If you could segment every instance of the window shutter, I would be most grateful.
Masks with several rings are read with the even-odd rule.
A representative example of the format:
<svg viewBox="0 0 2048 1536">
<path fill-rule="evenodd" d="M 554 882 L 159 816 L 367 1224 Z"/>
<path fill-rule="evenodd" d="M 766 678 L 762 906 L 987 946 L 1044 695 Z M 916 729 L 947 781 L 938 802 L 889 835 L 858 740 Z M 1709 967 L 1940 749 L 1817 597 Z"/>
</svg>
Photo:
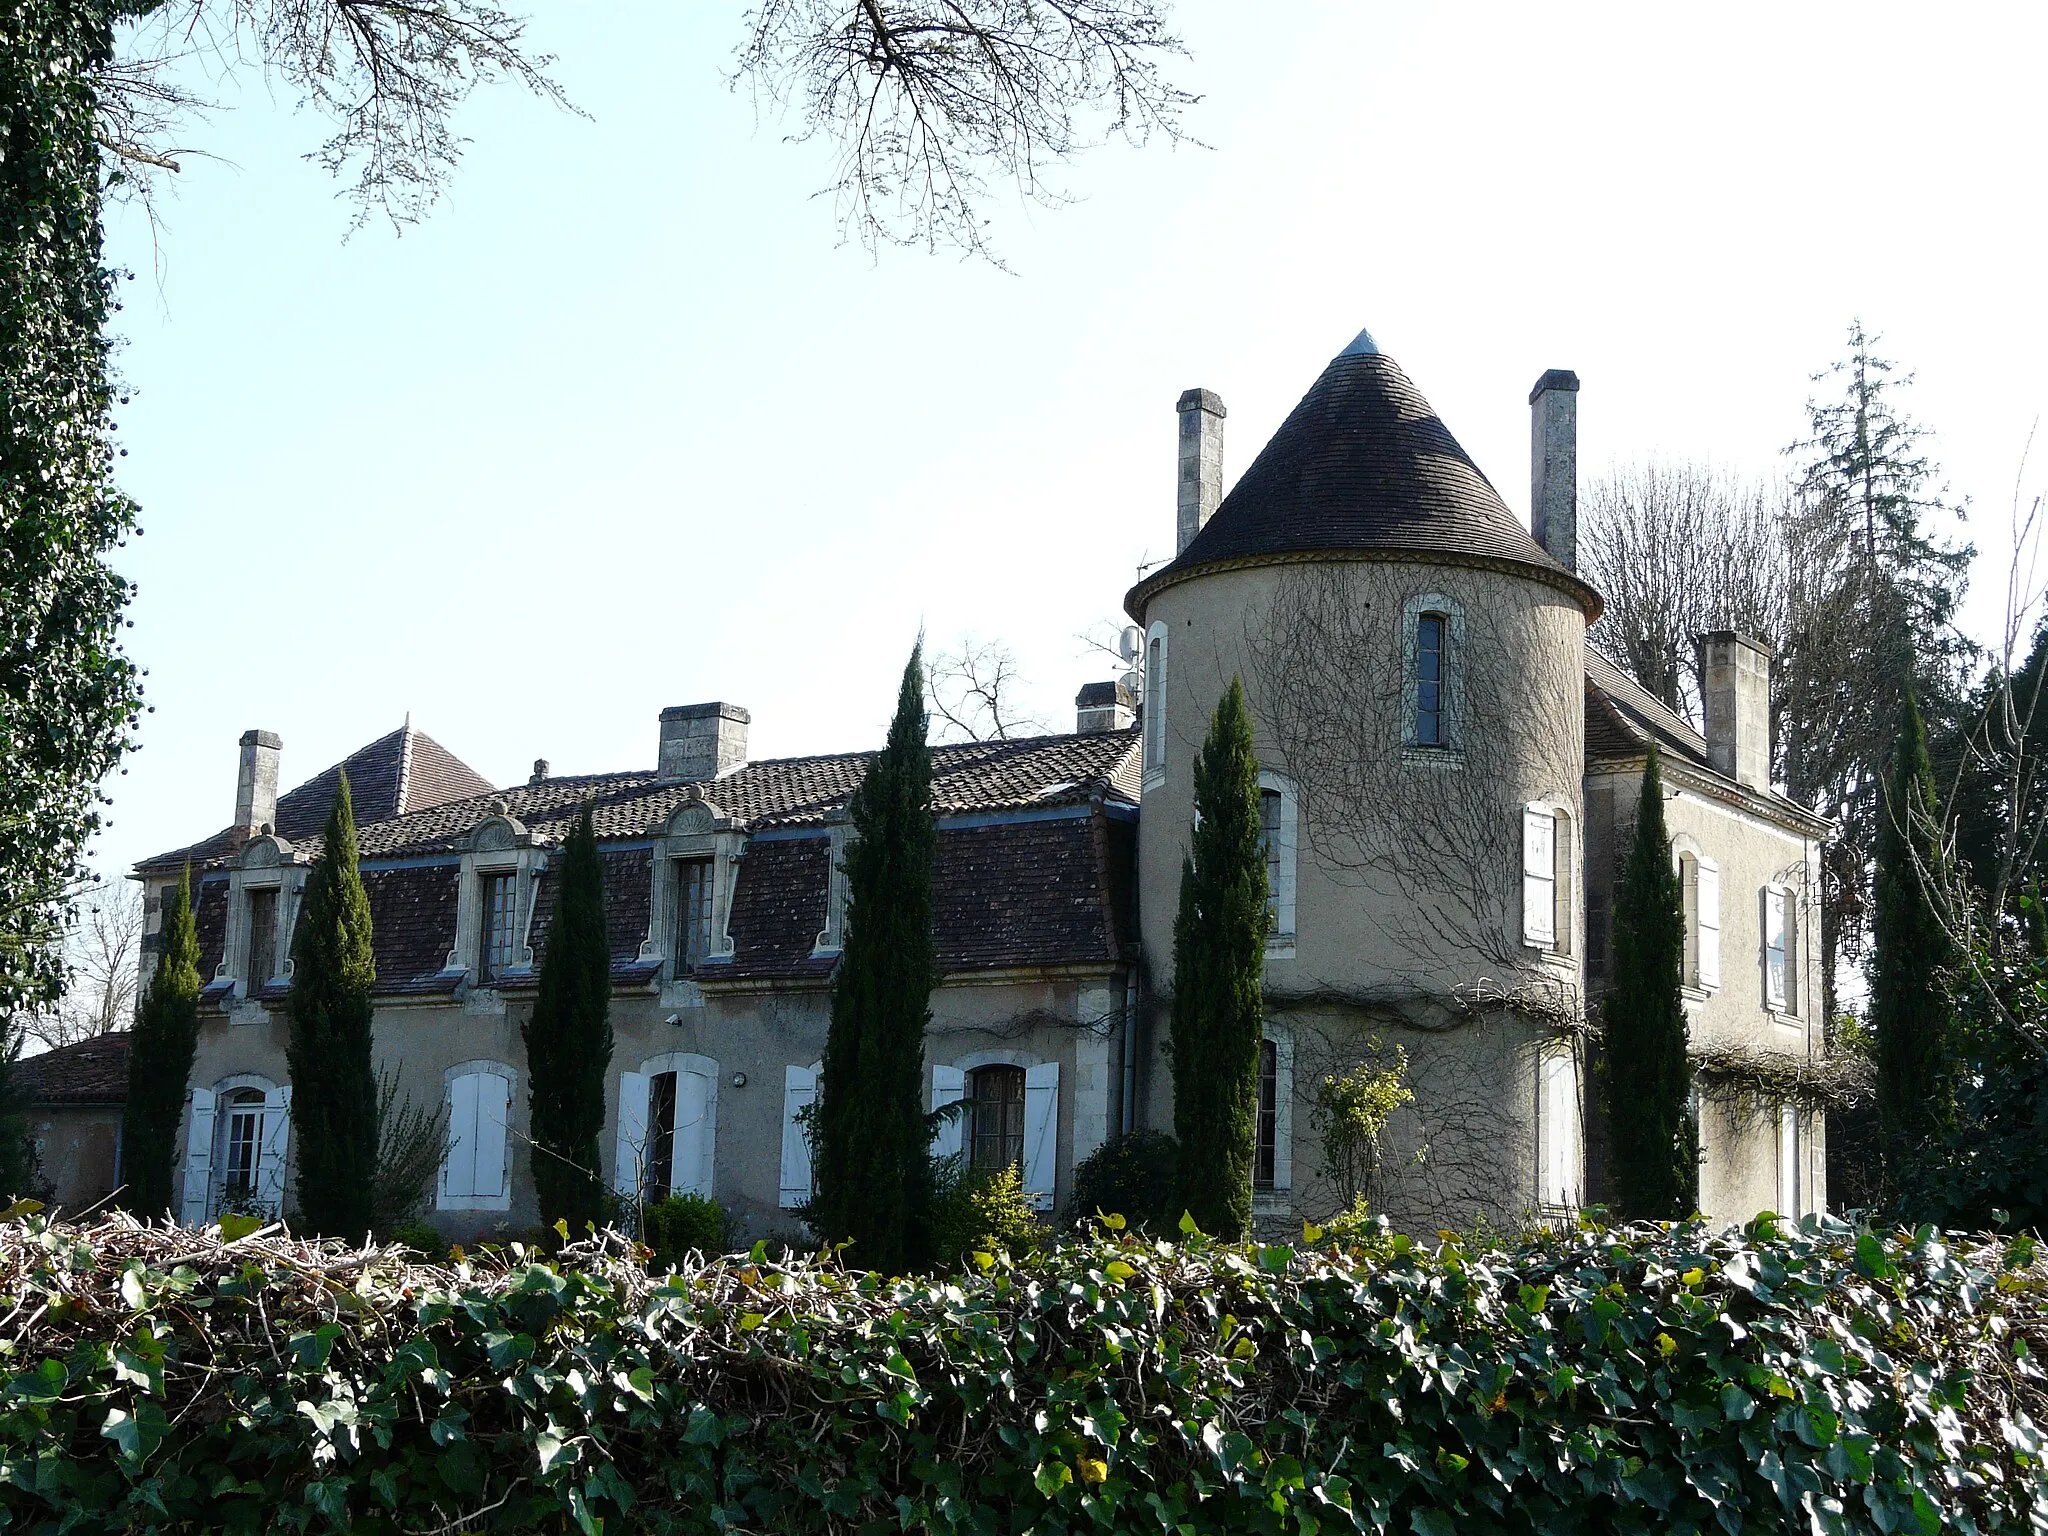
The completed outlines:
<svg viewBox="0 0 2048 1536">
<path fill-rule="evenodd" d="M 213 1090 L 193 1089 L 190 1096 L 190 1116 L 183 1179 L 181 1221 L 188 1226 L 202 1226 L 209 1213 L 212 1158 L 215 1129 L 216 1098 Z"/>
<path fill-rule="evenodd" d="M 268 1090 L 265 1095 L 256 1185 L 258 1199 L 272 1218 L 280 1216 L 284 1208 L 286 1162 L 289 1137 L 292 1087 L 284 1086 Z"/>
<path fill-rule="evenodd" d="M 1766 889 L 1763 893 L 1764 965 L 1765 995 L 1768 1006 L 1782 1008 L 1785 1002 L 1786 986 L 1785 900 L 1781 893 Z"/>
<path fill-rule="evenodd" d="M 1781 1106 L 1778 1142 L 1778 1195 L 1777 1214 L 1797 1218 L 1800 1214 L 1800 1144 L 1798 1108 L 1790 1103 Z"/>
<path fill-rule="evenodd" d="M 1026 1070 L 1022 1180 L 1024 1191 L 1036 1210 L 1051 1211 L 1054 1205 L 1057 1153 L 1059 1063 L 1049 1062 L 1030 1067 Z"/>
<path fill-rule="evenodd" d="M 472 1145 L 474 1154 L 471 1194 L 477 1197 L 496 1198 L 506 1194 L 508 1115 L 511 1083 L 508 1079 L 494 1073 L 478 1073 L 473 1076 L 475 1111 Z"/>
<path fill-rule="evenodd" d="M 446 1194 L 452 1198 L 467 1199 L 477 1194 L 475 1179 L 478 1120 L 477 1074 L 464 1074 L 453 1079 L 449 1086 L 448 1148 L 444 1168 L 443 1183 Z"/>
<path fill-rule="evenodd" d="M 964 1099 L 966 1095 L 966 1074 L 962 1069 L 946 1066 L 934 1066 L 932 1070 L 931 1108 L 935 1111 Z M 934 1157 L 958 1156 L 961 1152 L 963 1143 L 963 1115 L 955 1115 L 938 1127 L 932 1138 L 931 1151 Z"/>
<path fill-rule="evenodd" d="M 1579 1175 L 1579 1123 L 1576 1068 L 1573 1056 L 1566 1051 L 1553 1051 L 1543 1058 L 1542 1140 L 1544 1149 L 1545 1175 L 1541 1201 L 1547 1205 L 1572 1208 L 1580 1204 Z"/>
<path fill-rule="evenodd" d="M 712 1190 L 713 1132 L 713 1089 L 711 1079 L 699 1072 L 678 1070 L 677 1080 L 674 1134 L 671 1139 L 670 1189 L 678 1194 L 692 1193 L 708 1197 Z"/>
<path fill-rule="evenodd" d="M 791 1065 L 785 1068 L 785 1080 L 779 1205 L 786 1210 L 800 1207 L 810 1200 L 813 1194 L 811 1148 L 804 1122 L 798 1118 L 816 1099 L 818 1073 L 814 1068 Z"/>
<path fill-rule="evenodd" d="M 1719 878 L 1717 869 L 1702 861 L 1696 865 L 1699 984 L 1705 988 L 1719 987 L 1721 980 L 1721 934 Z"/>
<path fill-rule="evenodd" d="M 1555 820 L 1549 809 L 1531 806 L 1524 809 L 1523 933 L 1526 942 L 1547 947 L 1554 945 L 1556 938 L 1555 911 Z"/>
<path fill-rule="evenodd" d="M 646 1151 L 649 1087 L 647 1075 L 636 1072 L 621 1072 L 620 1077 L 617 1138 L 615 1158 L 615 1191 L 628 1200 L 637 1200 L 640 1188 L 640 1160 Z"/>
</svg>

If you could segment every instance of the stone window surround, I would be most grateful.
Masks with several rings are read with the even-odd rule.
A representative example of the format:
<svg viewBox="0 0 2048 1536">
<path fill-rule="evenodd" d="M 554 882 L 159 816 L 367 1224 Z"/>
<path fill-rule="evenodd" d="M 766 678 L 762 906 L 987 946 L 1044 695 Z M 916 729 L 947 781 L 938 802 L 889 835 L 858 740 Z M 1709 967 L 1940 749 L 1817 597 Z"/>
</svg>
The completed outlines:
<svg viewBox="0 0 2048 1536">
<path fill-rule="evenodd" d="M 226 1075 L 209 1086 L 215 1106 L 210 1142 L 205 1220 L 216 1215 L 225 1192 L 224 1140 L 229 1116 L 224 1111 L 228 1094 L 249 1089 L 264 1094 L 257 1166 L 260 1196 L 267 1172 L 274 1181 L 278 1207 L 272 1214 L 280 1215 L 291 1183 L 293 1142 L 290 1114 L 290 1086 L 257 1073 L 241 1072 Z M 282 1125 L 275 1161 L 269 1155 L 274 1125 Z M 191 1101 L 188 1093 L 186 1130 L 191 1112 Z M 270 1119 L 273 1114 L 283 1117 L 276 1123 Z"/>
<path fill-rule="evenodd" d="M 815 938 L 812 959 L 840 954 L 844 943 L 844 922 L 848 899 L 848 880 L 844 864 L 853 839 L 850 821 L 843 809 L 828 816 L 828 863 L 825 924 Z"/>
<path fill-rule="evenodd" d="M 1165 621 L 1155 621 L 1147 629 L 1144 656 L 1144 696 L 1141 702 L 1144 712 L 1142 750 L 1142 788 L 1149 790 L 1166 781 L 1165 757 L 1167 732 L 1166 697 L 1170 687 L 1170 627 Z M 1158 648 L 1157 677 L 1151 662 L 1155 643 Z"/>
<path fill-rule="evenodd" d="M 495 985 L 479 982 L 483 918 L 481 876 L 512 872 L 516 878 L 514 895 L 517 937 L 510 962 L 499 982 L 530 977 L 534 964 L 531 927 L 539 878 L 549 865 L 547 851 L 523 823 L 503 812 L 487 818 L 456 844 L 460 859 L 455 946 L 447 956 L 443 972 L 467 973 L 475 986 L 495 991 Z"/>
<path fill-rule="evenodd" d="M 1757 910 L 1759 925 L 1758 933 L 1759 995 L 1765 1010 L 1775 1023 L 1790 1028 L 1798 1028 L 1803 1020 L 1800 1005 L 1805 936 L 1802 930 L 1802 904 L 1795 888 L 1781 881 L 1769 881 L 1759 888 Z M 1774 895 L 1782 898 L 1784 905 L 1784 928 L 1786 944 L 1784 998 L 1773 1001 L 1770 994 L 1768 941 L 1770 900 Z"/>
<path fill-rule="evenodd" d="M 1266 939 L 1266 954 L 1269 959 L 1294 959 L 1296 952 L 1298 868 L 1299 861 L 1298 796 L 1292 780 L 1262 768 L 1258 776 L 1259 790 L 1276 792 L 1280 797 L 1278 887 L 1275 891 L 1275 926 Z"/>
<path fill-rule="evenodd" d="M 239 852 L 229 872 L 227 931 L 214 980 L 233 980 L 235 999 L 250 1000 L 261 986 L 275 979 L 289 980 L 292 974 L 291 939 L 312 860 L 296 851 L 290 843 L 270 833 L 252 838 Z M 251 954 L 249 891 L 263 889 L 277 890 L 275 948 L 277 972 L 274 977 L 252 978 L 247 975 Z"/>
<path fill-rule="evenodd" d="M 1269 1019 L 1262 1022 L 1262 1041 L 1271 1041 L 1275 1047 L 1275 1155 L 1274 1178 L 1271 1189 L 1254 1189 L 1253 1204 L 1255 1217 L 1279 1217 L 1292 1215 L 1292 1163 L 1295 1038 L 1289 1025 Z"/>
<path fill-rule="evenodd" d="M 639 960 L 661 964 L 662 1001 L 665 1006 L 702 1003 L 702 993 L 688 977 L 676 975 L 673 935 L 677 861 L 707 857 L 712 863 L 713 883 L 712 941 L 702 964 L 729 962 L 735 955 L 729 928 L 733 892 L 747 839 L 717 804 L 694 794 L 677 807 L 653 838 L 651 903 L 648 935 L 641 946 Z"/>
<path fill-rule="evenodd" d="M 492 1059 L 474 1059 L 449 1066 L 442 1074 L 444 1110 L 452 1110 L 451 1099 L 453 1084 L 458 1078 L 473 1075 L 488 1075 L 504 1078 L 508 1082 L 506 1140 L 504 1159 L 504 1191 L 499 1196 L 450 1196 L 445 1191 L 446 1162 L 450 1144 L 448 1134 L 452 1129 L 452 1120 L 444 1132 L 443 1156 L 436 1186 L 436 1209 L 445 1211 L 462 1210 L 504 1211 L 510 1210 L 513 1162 L 511 1118 L 517 1101 L 518 1073 L 511 1065 Z"/>
<path fill-rule="evenodd" d="M 1409 761 L 1449 766 L 1462 761 L 1465 714 L 1465 668 L 1466 620 L 1463 606 L 1442 592 L 1427 592 L 1412 596 L 1403 604 L 1401 626 L 1402 687 L 1402 744 Z M 1418 632 L 1420 618 L 1434 613 L 1446 619 L 1445 643 L 1440 666 L 1440 743 L 1422 744 L 1415 733 L 1418 703 Z"/>
<path fill-rule="evenodd" d="M 1701 1002 L 1719 991 L 1725 983 L 1725 903 L 1717 900 L 1717 931 L 1723 936 L 1723 949 L 1714 979 L 1709 981 L 1703 977 L 1699 954 L 1697 891 L 1697 869 L 1708 869 L 1720 875 L 1720 863 L 1706 854 L 1696 839 L 1687 833 L 1677 833 L 1670 838 L 1674 865 L 1679 877 L 1686 909 L 1686 944 L 1681 991 L 1685 999 Z M 1689 860 L 1693 870 L 1686 868 Z"/>
</svg>

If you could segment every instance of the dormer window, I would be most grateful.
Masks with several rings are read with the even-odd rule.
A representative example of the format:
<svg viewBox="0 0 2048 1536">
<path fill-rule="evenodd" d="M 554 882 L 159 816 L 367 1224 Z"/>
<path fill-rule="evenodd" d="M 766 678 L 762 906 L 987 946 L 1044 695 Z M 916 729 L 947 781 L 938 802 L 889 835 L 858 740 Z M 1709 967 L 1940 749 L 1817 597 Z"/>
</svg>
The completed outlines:
<svg viewBox="0 0 2048 1536">
<path fill-rule="evenodd" d="M 714 920 L 715 864 L 711 857 L 693 857 L 674 860 L 673 958 L 678 972 L 691 969 L 703 963 L 711 952 Z"/>
<path fill-rule="evenodd" d="M 488 871 L 479 876 L 482 925 L 479 956 L 480 978 L 487 985 L 503 978 L 512 965 L 517 936 L 516 871 Z"/>
<path fill-rule="evenodd" d="M 249 917 L 249 957 L 247 983 L 252 994 L 266 984 L 277 972 L 277 916 L 279 891 L 276 887 L 251 888 L 248 895 Z"/>
</svg>

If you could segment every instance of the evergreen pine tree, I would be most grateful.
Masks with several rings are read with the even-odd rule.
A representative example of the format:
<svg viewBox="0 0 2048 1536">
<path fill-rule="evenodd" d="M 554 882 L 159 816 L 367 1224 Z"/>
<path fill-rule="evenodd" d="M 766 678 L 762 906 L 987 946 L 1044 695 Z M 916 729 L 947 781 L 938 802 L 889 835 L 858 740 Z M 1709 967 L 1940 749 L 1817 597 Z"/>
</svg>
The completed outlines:
<svg viewBox="0 0 2048 1536">
<path fill-rule="evenodd" d="M 928 1261 L 932 1178 L 929 1124 L 922 1104 L 923 1042 L 937 969 L 932 937 L 932 874 L 936 841 L 920 640 L 905 668 L 889 736 L 851 800 L 844 949 L 835 982 L 815 1120 L 817 1190 L 808 1219 L 827 1239 L 852 1242 L 852 1260 L 871 1271 L 900 1272 Z"/>
<path fill-rule="evenodd" d="M 1258 771 L 1252 726 L 1239 680 L 1235 678 L 1217 708 L 1194 766 L 1195 818 L 1191 856 L 1184 860 L 1175 930 L 1173 1007 L 1171 1029 L 1175 1130 L 1180 1150 L 1180 1199 L 1201 1230 L 1228 1240 L 1243 1240 L 1251 1231 L 1253 1166 L 1256 1148 L 1257 1080 L 1262 1031 L 1262 972 L 1268 922 L 1266 865 L 1260 832 Z"/>
<path fill-rule="evenodd" d="M 358 867 L 358 845 L 348 778 L 342 773 L 325 829 L 323 850 L 308 877 L 292 945 L 293 969 L 288 1005 L 290 1028 L 287 1056 L 293 1091 L 292 1110 L 300 1219 L 313 1233 L 359 1240 L 371 1231 L 379 1131 L 377 1086 L 372 1061 L 374 959 L 371 915 Z"/>
<path fill-rule="evenodd" d="M 161 925 L 159 959 L 130 1038 L 128 1090 L 123 1117 L 121 1148 L 126 1207 L 148 1220 L 175 1209 L 173 1178 L 177 1137 L 198 1035 L 199 954 L 190 895 L 189 865 L 167 900 Z"/>
<path fill-rule="evenodd" d="M 1680 1220 L 1697 1208 L 1698 1135 L 1690 1113 L 1691 1084 L 1686 1017 L 1681 996 L 1685 940 L 1683 896 L 1665 823 L 1659 757 L 1653 744 L 1645 767 L 1632 841 L 1612 910 L 1612 986 L 1605 1000 L 1604 1076 L 1613 1204 L 1623 1220 Z"/>
<path fill-rule="evenodd" d="M 1920 1155 L 1953 1126 L 1957 1085 L 1951 1059 L 1958 1045 L 1951 985 L 1958 955 L 1937 914 L 1929 882 L 1941 880 L 1944 856 L 1940 841 L 1940 812 L 1925 730 L 1912 687 L 1905 689 L 1896 751 L 1877 846 L 1870 1018 L 1877 1068 L 1877 1110 L 1886 1190 L 1895 1196 L 1903 1190 Z"/>
<path fill-rule="evenodd" d="M 591 806 L 587 801 L 563 846 L 558 898 L 541 967 L 535 1006 L 522 1031 L 527 1053 L 534 1183 L 543 1223 L 565 1222 L 572 1235 L 605 1221 L 606 1203 L 601 1171 L 600 1139 L 605 1115 L 605 1085 L 614 1048 L 609 1014 L 610 958 L 601 866 Z"/>
</svg>

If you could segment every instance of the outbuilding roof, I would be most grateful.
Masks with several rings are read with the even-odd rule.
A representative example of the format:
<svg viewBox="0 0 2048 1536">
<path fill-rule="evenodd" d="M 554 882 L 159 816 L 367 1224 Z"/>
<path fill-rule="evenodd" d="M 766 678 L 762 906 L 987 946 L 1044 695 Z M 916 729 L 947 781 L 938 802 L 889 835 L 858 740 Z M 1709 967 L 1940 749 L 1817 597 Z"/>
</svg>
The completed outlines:
<svg viewBox="0 0 2048 1536">
<path fill-rule="evenodd" d="M 124 1104 L 127 1096 L 130 1035 L 125 1030 L 101 1035 L 18 1060 L 13 1070 L 15 1086 L 24 1102 L 33 1106 L 87 1106 Z"/>
<path fill-rule="evenodd" d="M 1543 549 L 1502 499 L 1400 366 L 1363 332 L 1322 374 L 1178 558 L 1137 585 L 1126 599 L 1127 610 L 1138 617 L 1151 594 L 1207 567 L 1317 554 L 1352 555 L 1375 552 L 1402 558 L 1435 558 L 1519 567 L 1567 591 L 1594 617 L 1602 606 L 1597 593 Z"/>
</svg>

